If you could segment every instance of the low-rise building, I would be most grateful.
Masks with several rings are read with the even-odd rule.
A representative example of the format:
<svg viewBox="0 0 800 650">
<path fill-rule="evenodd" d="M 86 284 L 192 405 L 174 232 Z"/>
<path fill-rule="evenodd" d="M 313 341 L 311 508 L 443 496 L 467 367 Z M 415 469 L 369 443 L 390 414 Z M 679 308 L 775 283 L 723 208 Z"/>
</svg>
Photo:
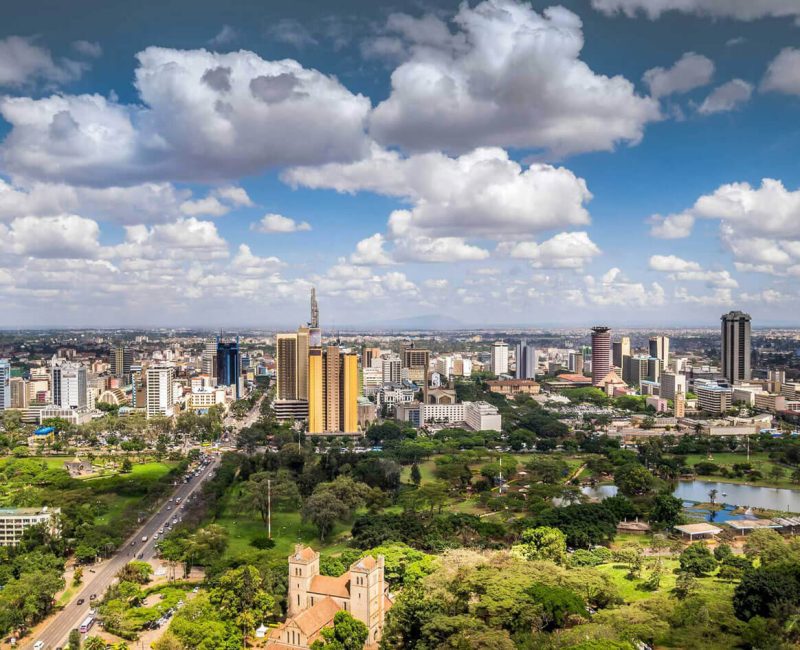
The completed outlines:
<svg viewBox="0 0 800 650">
<path fill-rule="evenodd" d="M 464 420 L 467 426 L 476 431 L 502 431 L 502 418 L 497 408 L 485 401 L 464 402 Z"/>
<path fill-rule="evenodd" d="M 520 394 L 536 395 L 540 393 L 541 387 L 539 383 L 531 379 L 511 379 L 507 380 L 489 380 L 486 383 L 490 391 L 496 393 L 508 396 Z"/>
<path fill-rule="evenodd" d="M 0 546 L 16 546 L 22 538 L 26 530 L 35 526 L 44 525 L 53 537 L 59 534 L 58 517 L 61 508 L 50 508 L 46 506 L 39 508 L 0 508 Z"/>
</svg>

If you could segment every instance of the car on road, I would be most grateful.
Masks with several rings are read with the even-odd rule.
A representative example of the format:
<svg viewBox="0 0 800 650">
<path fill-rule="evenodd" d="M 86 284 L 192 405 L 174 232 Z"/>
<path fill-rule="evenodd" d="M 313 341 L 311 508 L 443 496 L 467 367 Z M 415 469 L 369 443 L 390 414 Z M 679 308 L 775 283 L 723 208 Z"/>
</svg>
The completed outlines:
<svg viewBox="0 0 800 650">
<path fill-rule="evenodd" d="M 77 602 L 77 605 L 80 606 L 84 604 L 85 600 L 86 599 L 80 598 L 79 598 Z"/>
<path fill-rule="evenodd" d="M 148 536 L 146 535 L 144 535 L 141 540 L 143 543 L 147 541 L 148 540 Z"/>
<path fill-rule="evenodd" d="M 90 600 L 92 601 L 96 599 L 98 594 L 94 593 L 90 595 Z"/>
<path fill-rule="evenodd" d="M 34 645 L 34 650 L 42 650 L 44 647 L 44 643 L 42 640 L 38 640 Z"/>
</svg>

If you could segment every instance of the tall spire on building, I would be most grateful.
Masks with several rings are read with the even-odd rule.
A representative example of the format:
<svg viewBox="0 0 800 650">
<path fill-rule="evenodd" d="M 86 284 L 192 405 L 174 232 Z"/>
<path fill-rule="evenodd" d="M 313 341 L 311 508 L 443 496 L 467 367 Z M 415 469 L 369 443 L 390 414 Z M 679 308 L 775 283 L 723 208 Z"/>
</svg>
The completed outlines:
<svg viewBox="0 0 800 650">
<path fill-rule="evenodd" d="M 311 308 L 311 319 L 308 325 L 312 328 L 319 328 L 319 310 L 316 298 L 315 288 L 312 287 L 311 292 L 310 306 Z"/>
</svg>

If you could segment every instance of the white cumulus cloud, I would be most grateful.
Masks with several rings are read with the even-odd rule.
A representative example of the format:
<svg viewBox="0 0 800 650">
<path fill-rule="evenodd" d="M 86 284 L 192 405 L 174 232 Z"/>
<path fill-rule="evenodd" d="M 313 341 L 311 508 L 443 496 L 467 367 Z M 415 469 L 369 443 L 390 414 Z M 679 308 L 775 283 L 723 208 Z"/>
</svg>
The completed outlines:
<svg viewBox="0 0 800 650">
<path fill-rule="evenodd" d="M 674 64 L 669 68 L 658 67 L 647 70 L 642 78 L 648 86 L 653 97 L 661 97 L 679 93 L 685 93 L 696 88 L 709 84 L 714 74 L 715 65 L 708 57 L 691 52 L 687 52 Z"/>
<path fill-rule="evenodd" d="M 291 218 L 279 214 L 269 213 L 262 217 L 260 221 L 251 225 L 251 229 L 263 233 L 288 233 L 311 230 L 310 224 L 304 221 L 298 222 Z"/>
</svg>

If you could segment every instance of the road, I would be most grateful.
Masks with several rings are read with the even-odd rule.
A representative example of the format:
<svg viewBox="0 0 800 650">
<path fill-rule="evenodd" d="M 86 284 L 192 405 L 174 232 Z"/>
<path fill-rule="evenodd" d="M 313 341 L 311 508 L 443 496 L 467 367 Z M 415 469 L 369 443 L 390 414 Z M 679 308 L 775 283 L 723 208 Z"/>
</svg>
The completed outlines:
<svg viewBox="0 0 800 650">
<path fill-rule="evenodd" d="M 35 643 L 40 640 L 44 642 L 44 648 L 51 649 L 65 645 L 70 631 L 78 627 L 88 614 L 91 607 L 100 600 L 120 569 L 128 562 L 139 558 L 140 553 L 142 561 L 150 561 L 155 555 L 155 542 L 152 537 L 163 526 L 172 519 L 176 512 L 176 504 L 174 500 L 165 504 L 140 527 L 118 550 L 112 558 L 96 569 L 94 574 L 87 570 L 84 575 L 89 577 L 83 587 L 61 611 L 54 616 L 40 632 L 22 645 L 23 650 L 33 649 Z M 215 470 L 219 463 L 219 458 L 214 456 L 206 467 L 188 483 L 182 482 L 171 495 L 173 499 L 180 498 L 182 503 L 199 488 L 204 480 Z M 97 601 L 89 600 L 92 593 L 97 595 Z M 83 605 L 76 605 L 79 598 L 84 600 Z M 147 542 L 141 543 L 142 536 L 147 536 Z"/>
</svg>

